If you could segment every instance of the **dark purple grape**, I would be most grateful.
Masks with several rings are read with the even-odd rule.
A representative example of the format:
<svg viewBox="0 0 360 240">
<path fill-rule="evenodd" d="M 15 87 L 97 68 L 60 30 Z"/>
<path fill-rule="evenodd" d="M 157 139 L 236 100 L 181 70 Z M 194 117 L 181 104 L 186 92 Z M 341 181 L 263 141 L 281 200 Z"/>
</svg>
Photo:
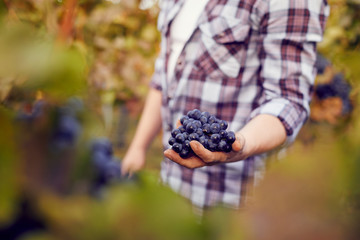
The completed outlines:
<svg viewBox="0 0 360 240">
<path fill-rule="evenodd" d="M 181 143 L 176 142 L 176 144 L 175 142 L 172 146 L 172 148 L 175 152 L 180 153 L 182 149 L 183 148 Z"/>
<path fill-rule="evenodd" d="M 208 145 L 207 149 L 209 149 L 211 151 L 217 151 L 217 147 L 218 145 L 217 144 L 212 142 L 211 139 L 207 141 Z"/>
<path fill-rule="evenodd" d="M 181 143 L 183 143 L 185 140 L 185 138 L 183 134 L 182 133 L 178 133 L 180 134 L 177 134 L 175 138 L 176 142 Z"/>
<path fill-rule="evenodd" d="M 224 140 L 221 140 L 218 145 L 219 150 L 222 151 L 226 152 L 230 152 L 232 149 L 231 145 Z"/>
<path fill-rule="evenodd" d="M 221 120 L 219 121 L 220 127 L 221 130 L 226 130 L 228 126 L 228 124 L 225 120 Z"/>
<path fill-rule="evenodd" d="M 196 128 L 201 128 L 202 127 L 202 123 L 198 120 L 194 120 L 193 123 L 194 124 Z"/>
<path fill-rule="evenodd" d="M 214 123 L 210 125 L 210 130 L 212 134 L 215 134 L 220 132 L 220 124 L 218 123 Z"/>
<path fill-rule="evenodd" d="M 235 142 L 236 139 L 235 134 L 233 131 L 229 131 L 227 134 L 227 135 L 226 139 L 227 143 L 232 144 L 234 142 Z"/>
<path fill-rule="evenodd" d="M 186 132 L 188 132 L 190 134 L 196 131 L 197 128 L 196 128 L 195 124 L 191 123 L 190 123 L 188 124 L 187 124 L 186 128 Z"/>
<path fill-rule="evenodd" d="M 211 131 L 210 124 L 204 124 L 202 127 L 203 133 L 206 134 L 211 134 Z"/>
<path fill-rule="evenodd" d="M 184 124 L 184 121 L 189 119 L 189 117 L 185 115 L 180 118 L 180 123 L 183 124 Z"/>
<path fill-rule="evenodd" d="M 199 120 L 202 124 L 206 124 L 207 122 L 207 117 L 203 116 L 201 116 Z"/>
<path fill-rule="evenodd" d="M 174 137 L 170 137 L 168 141 L 169 144 L 172 145 L 176 142 L 176 139 Z"/>
<path fill-rule="evenodd" d="M 204 111 L 204 113 L 203 111 L 201 115 L 204 117 L 206 117 L 207 120 L 209 118 L 211 114 L 208 112 Z"/>
<path fill-rule="evenodd" d="M 189 134 L 190 133 L 185 132 L 182 133 L 186 141 L 187 138 L 188 140 Z"/>
<path fill-rule="evenodd" d="M 193 112 L 193 117 L 195 120 L 199 120 L 202 114 L 202 112 L 200 110 L 196 109 L 194 109 Z"/>
<path fill-rule="evenodd" d="M 220 142 L 221 139 L 220 134 L 212 134 L 210 138 L 212 142 L 216 144 Z"/>
<path fill-rule="evenodd" d="M 199 140 L 199 135 L 196 133 L 192 133 L 189 135 L 189 139 L 190 141 L 195 140 L 195 141 Z"/>
<path fill-rule="evenodd" d="M 220 130 L 219 134 L 220 134 L 221 139 L 227 138 L 226 137 L 227 135 L 227 131 L 223 130 Z"/>
<path fill-rule="evenodd" d="M 182 132 L 178 129 L 174 129 L 173 131 L 172 129 L 171 136 L 175 138 L 176 136 L 177 135 Z"/>
<path fill-rule="evenodd" d="M 206 141 L 207 143 L 207 139 L 204 135 L 198 138 L 200 139 L 198 140 L 201 144 L 205 146 Z"/>
<path fill-rule="evenodd" d="M 185 129 L 186 129 L 187 125 L 193 121 L 189 119 L 185 120 L 184 121 L 182 124 Z"/>
<path fill-rule="evenodd" d="M 191 149 L 190 142 L 189 140 L 185 140 L 183 144 L 183 148 L 187 149 Z"/>
<path fill-rule="evenodd" d="M 203 135 L 204 135 L 203 130 L 201 128 L 197 128 L 199 129 L 196 129 L 195 133 L 197 133 L 199 137 Z"/>
<path fill-rule="evenodd" d="M 179 128 L 177 128 L 181 131 L 180 132 L 184 133 L 186 131 L 184 127 L 183 126 L 179 126 Z"/>
<path fill-rule="evenodd" d="M 187 149 L 182 149 L 179 154 L 181 158 L 187 158 L 189 155 L 190 151 Z"/>
<path fill-rule="evenodd" d="M 211 115 L 210 115 L 208 119 L 208 122 L 210 125 L 217 122 L 217 118 L 215 116 Z"/>
<path fill-rule="evenodd" d="M 188 111 L 187 116 L 190 118 L 194 119 L 194 111 L 195 109 Z"/>
</svg>

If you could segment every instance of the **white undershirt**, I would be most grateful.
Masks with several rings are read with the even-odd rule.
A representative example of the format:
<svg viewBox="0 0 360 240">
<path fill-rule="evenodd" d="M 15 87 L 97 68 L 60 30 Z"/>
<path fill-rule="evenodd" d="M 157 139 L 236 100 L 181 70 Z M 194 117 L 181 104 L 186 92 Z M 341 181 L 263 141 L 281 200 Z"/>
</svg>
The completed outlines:
<svg viewBox="0 0 360 240">
<path fill-rule="evenodd" d="M 209 0 L 185 0 L 184 4 L 177 15 L 173 21 L 171 25 L 170 32 L 170 53 L 168 65 L 168 79 L 170 79 L 173 75 L 176 63 L 176 61 L 178 58 L 184 45 L 190 37 L 196 26 L 197 21 L 205 7 L 208 1 Z"/>
</svg>

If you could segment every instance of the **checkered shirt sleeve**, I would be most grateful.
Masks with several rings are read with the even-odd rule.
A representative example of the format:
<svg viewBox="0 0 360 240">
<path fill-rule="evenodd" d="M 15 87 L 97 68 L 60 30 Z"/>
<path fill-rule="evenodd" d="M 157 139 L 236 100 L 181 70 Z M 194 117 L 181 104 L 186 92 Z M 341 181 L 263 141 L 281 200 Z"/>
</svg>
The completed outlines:
<svg viewBox="0 0 360 240">
<path fill-rule="evenodd" d="M 322 40 L 326 17 L 329 13 L 329 9 L 326 4 L 319 5 L 317 1 L 279 1 L 270 1 L 267 7 L 267 11 L 263 12 L 260 24 L 261 41 L 259 55 L 262 67 L 259 79 L 264 89 L 265 98 L 263 103 L 251 113 L 251 117 L 261 114 L 269 114 L 277 116 L 283 124 L 287 133 L 287 143 L 293 142 L 298 132 L 308 116 L 310 110 L 309 105 L 311 98 L 311 93 L 316 73 L 314 68 L 314 64 L 316 57 L 316 43 Z"/>
</svg>

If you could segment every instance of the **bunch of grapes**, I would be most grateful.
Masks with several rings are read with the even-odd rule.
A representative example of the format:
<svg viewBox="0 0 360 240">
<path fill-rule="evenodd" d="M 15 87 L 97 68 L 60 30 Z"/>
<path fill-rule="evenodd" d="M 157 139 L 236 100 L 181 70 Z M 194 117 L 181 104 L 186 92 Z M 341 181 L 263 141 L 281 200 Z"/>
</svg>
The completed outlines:
<svg viewBox="0 0 360 240">
<path fill-rule="evenodd" d="M 121 168 L 120 161 L 113 155 L 113 151 L 112 144 L 109 139 L 105 138 L 98 138 L 93 141 L 91 148 L 91 159 L 96 172 L 97 178 L 98 183 L 103 184 L 107 184 L 105 183 L 111 182 L 117 179 L 120 179 L 121 175 Z"/>
<path fill-rule="evenodd" d="M 138 179 L 137 174 L 131 176 L 127 175 L 123 176 L 121 174 L 121 160 L 114 155 L 113 146 L 111 142 L 108 138 L 102 137 L 93 140 L 91 146 L 90 152 L 90 156 L 92 168 L 94 172 L 94 177 L 90 191 L 91 195 L 97 198 L 101 198 L 106 186 L 113 184 L 123 184 L 136 183 Z"/>
<path fill-rule="evenodd" d="M 185 115 L 181 117 L 180 121 L 182 125 L 177 128 L 172 130 L 171 135 L 168 141 L 174 151 L 178 153 L 183 158 L 187 158 L 192 154 L 192 150 L 190 146 L 190 141 L 194 140 L 199 142 L 207 149 L 211 151 L 215 151 L 230 152 L 232 149 L 232 144 L 235 140 L 235 133 L 232 131 L 226 131 L 228 124 L 226 121 L 219 119 L 207 112 L 201 112 L 198 108 L 190 111 Z"/>
<path fill-rule="evenodd" d="M 346 81 L 345 76 L 341 73 L 337 73 L 330 78 L 326 83 L 320 83 L 315 86 L 315 95 L 320 101 L 329 98 L 337 97 L 341 99 L 342 105 L 342 114 L 345 115 L 351 112 L 353 107 L 351 101 L 350 97 L 351 89 L 351 85 Z M 316 61 L 315 66 L 319 75 L 325 74 L 325 68 L 332 68 L 331 62 L 320 54 L 318 54 Z"/>
</svg>

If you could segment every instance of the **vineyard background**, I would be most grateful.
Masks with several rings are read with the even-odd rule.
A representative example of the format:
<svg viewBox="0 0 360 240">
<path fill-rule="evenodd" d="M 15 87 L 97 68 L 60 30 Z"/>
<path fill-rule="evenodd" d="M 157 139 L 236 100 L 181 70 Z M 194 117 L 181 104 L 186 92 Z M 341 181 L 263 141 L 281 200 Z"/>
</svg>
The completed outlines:
<svg viewBox="0 0 360 240">
<path fill-rule="evenodd" d="M 79 239 L 276 239 L 358 239 L 360 235 L 358 224 L 360 220 L 360 132 L 359 94 L 360 70 L 360 0 L 329 0 L 331 11 L 323 42 L 318 46 L 319 55 L 318 70 L 311 116 L 294 145 L 286 151 L 271 156 L 265 180 L 259 184 L 247 209 L 239 212 L 221 208 L 204 212 L 204 219 L 199 219 L 187 202 L 158 182 L 159 164 L 163 155 L 159 136 L 149 150 L 147 167 L 131 179 L 121 179 L 115 163 L 119 163 L 126 150 L 141 112 L 153 70 L 154 61 L 159 49 L 160 36 L 156 28 L 158 9 L 155 1 L 125 0 L 0 0 L 0 123 L 2 129 L 0 135 L 0 239 L 42 240 Z M 104 151 L 109 160 L 103 165 L 96 160 L 96 151 Z"/>
</svg>

